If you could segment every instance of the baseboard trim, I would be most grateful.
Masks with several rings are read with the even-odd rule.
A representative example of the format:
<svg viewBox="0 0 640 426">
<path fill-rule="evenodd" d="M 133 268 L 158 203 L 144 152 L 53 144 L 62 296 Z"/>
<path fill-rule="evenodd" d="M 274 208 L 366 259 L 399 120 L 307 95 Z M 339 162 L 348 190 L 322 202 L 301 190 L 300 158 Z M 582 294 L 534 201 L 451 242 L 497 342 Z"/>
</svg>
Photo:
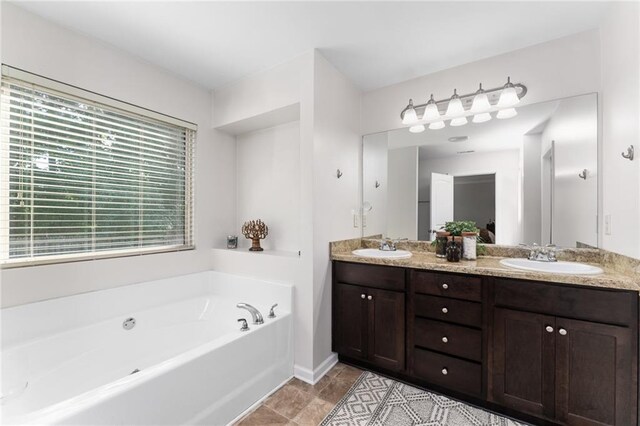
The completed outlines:
<svg viewBox="0 0 640 426">
<path fill-rule="evenodd" d="M 333 353 L 322 362 L 316 369 L 312 370 L 294 364 L 294 377 L 309 384 L 314 385 L 332 368 L 337 364 L 338 360 L 338 355 L 335 353 Z"/>
</svg>

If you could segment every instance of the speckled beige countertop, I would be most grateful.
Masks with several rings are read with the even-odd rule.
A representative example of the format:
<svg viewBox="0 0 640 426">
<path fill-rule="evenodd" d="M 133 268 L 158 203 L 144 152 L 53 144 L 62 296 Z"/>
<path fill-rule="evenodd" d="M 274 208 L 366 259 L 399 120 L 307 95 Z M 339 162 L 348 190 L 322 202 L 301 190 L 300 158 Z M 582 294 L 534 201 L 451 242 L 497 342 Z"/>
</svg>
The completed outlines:
<svg viewBox="0 0 640 426">
<path fill-rule="evenodd" d="M 498 247 L 492 248 L 487 256 L 480 256 L 474 261 L 462 260 L 458 262 L 449 262 L 444 259 L 436 257 L 433 252 L 429 251 L 428 244 L 421 242 L 406 242 L 398 244 L 398 248 L 411 251 L 413 256 L 407 259 L 382 259 L 359 257 L 352 254 L 352 250 L 363 247 L 376 247 L 377 240 L 357 239 L 331 243 L 331 259 L 346 262 L 394 266 L 416 269 L 472 274 L 477 275 L 522 279 L 628 290 L 640 291 L 640 261 L 600 250 L 589 249 L 581 250 L 565 250 L 559 260 L 573 260 L 598 266 L 603 269 L 604 273 L 597 275 L 574 275 L 543 273 L 513 269 L 501 265 L 500 260 L 506 257 L 523 257 L 526 249 Z"/>
</svg>

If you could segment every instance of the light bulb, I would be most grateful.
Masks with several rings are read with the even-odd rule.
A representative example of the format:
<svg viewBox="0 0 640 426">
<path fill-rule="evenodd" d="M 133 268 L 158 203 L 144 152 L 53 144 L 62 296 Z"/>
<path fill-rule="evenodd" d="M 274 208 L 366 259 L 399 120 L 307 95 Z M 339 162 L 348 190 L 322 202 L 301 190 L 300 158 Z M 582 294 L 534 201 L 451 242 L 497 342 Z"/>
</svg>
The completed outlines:
<svg viewBox="0 0 640 426">
<path fill-rule="evenodd" d="M 473 123 L 482 123 L 491 120 L 492 118 L 491 114 L 487 112 L 483 113 L 475 114 L 472 120 Z"/>
<path fill-rule="evenodd" d="M 457 117 L 459 118 L 455 118 L 450 121 L 450 125 L 455 127 L 460 126 L 467 124 L 468 121 L 466 117 Z"/>
<path fill-rule="evenodd" d="M 503 89 L 498 102 L 497 106 L 500 108 L 508 108 L 514 106 L 520 102 L 515 86 L 510 82 L 510 77 L 508 77 L 508 80 Z"/>
<path fill-rule="evenodd" d="M 506 119 L 511 118 L 517 115 L 517 112 L 515 108 L 508 108 L 498 111 L 498 112 L 496 116 L 498 119 Z"/>
<path fill-rule="evenodd" d="M 411 98 L 409 102 L 409 103 L 405 110 L 403 114 L 402 121 L 403 124 L 410 124 L 414 123 L 418 120 L 416 112 L 413 106 L 413 102 Z"/>
<path fill-rule="evenodd" d="M 454 89 L 454 93 L 450 99 L 446 112 L 446 116 L 450 118 L 457 117 L 463 115 L 465 111 L 456 89 Z"/>
<path fill-rule="evenodd" d="M 488 111 L 491 107 L 488 97 L 485 92 L 482 88 L 482 84 L 481 83 L 478 91 L 477 91 L 473 100 L 473 103 L 470 111 L 476 114 L 482 113 Z"/>
<path fill-rule="evenodd" d="M 432 93 L 429 100 L 427 103 L 422 119 L 426 121 L 431 121 L 436 120 L 440 118 L 440 113 L 437 106 Z"/>
<path fill-rule="evenodd" d="M 420 124 L 409 127 L 409 131 L 412 133 L 420 133 L 424 131 L 425 130 L 425 126 L 421 124 Z"/>
<path fill-rule="evenodd" d="M 445 122 L 441 120 L 440 121 L 436 121 L 429 124 L 429 129 L 434 130 L 436 130 L 441 129 L 445 127 Z"/>
</svg>

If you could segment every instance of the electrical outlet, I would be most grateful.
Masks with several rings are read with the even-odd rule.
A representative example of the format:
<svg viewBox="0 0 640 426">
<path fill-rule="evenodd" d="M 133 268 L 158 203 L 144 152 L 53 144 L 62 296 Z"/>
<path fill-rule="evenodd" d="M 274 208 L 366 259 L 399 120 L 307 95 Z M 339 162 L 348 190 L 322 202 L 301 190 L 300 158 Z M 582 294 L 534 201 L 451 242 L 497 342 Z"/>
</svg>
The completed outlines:
<svg viewBox="0 0 640 426">
<path fill-rule="evenodd" d="M 365 228 L 366 228 L 367 224 L 367 217 L 368 216 L 364 215 L 362 217 L 362 227 Z"/>
<path fill-rule="evenodd" d="M 611 220 L 611 215 L 609 214 L 604 216 L 604 230 L 606 235 L 610 235 L 612 234 L 611 227 L 612 227 Z"/>
<path fill-rule="evenodd" d="M 353 214 L 353 226 L 354 228 L 358 228 L 359 226 L 359 215 L 357 214 Z"/>
</svg>

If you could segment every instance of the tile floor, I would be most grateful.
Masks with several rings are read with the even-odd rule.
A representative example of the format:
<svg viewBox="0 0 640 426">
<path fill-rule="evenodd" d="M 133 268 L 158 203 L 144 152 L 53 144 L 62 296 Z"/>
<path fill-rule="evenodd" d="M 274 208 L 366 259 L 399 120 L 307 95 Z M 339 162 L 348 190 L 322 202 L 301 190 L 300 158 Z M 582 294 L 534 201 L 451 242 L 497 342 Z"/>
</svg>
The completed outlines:
<svg viewBox="0 0 640 426">
<path fill-rule="evenodd" d="M 257 408 L 239 421 L 235 426 L 299 425 L 304 426 L 317 426 L 348 391 L 363 371 L 354 367 L 338 363 L 315 385 L 311 385 L 294 378 L 267 399 Z"/>
</svg>

